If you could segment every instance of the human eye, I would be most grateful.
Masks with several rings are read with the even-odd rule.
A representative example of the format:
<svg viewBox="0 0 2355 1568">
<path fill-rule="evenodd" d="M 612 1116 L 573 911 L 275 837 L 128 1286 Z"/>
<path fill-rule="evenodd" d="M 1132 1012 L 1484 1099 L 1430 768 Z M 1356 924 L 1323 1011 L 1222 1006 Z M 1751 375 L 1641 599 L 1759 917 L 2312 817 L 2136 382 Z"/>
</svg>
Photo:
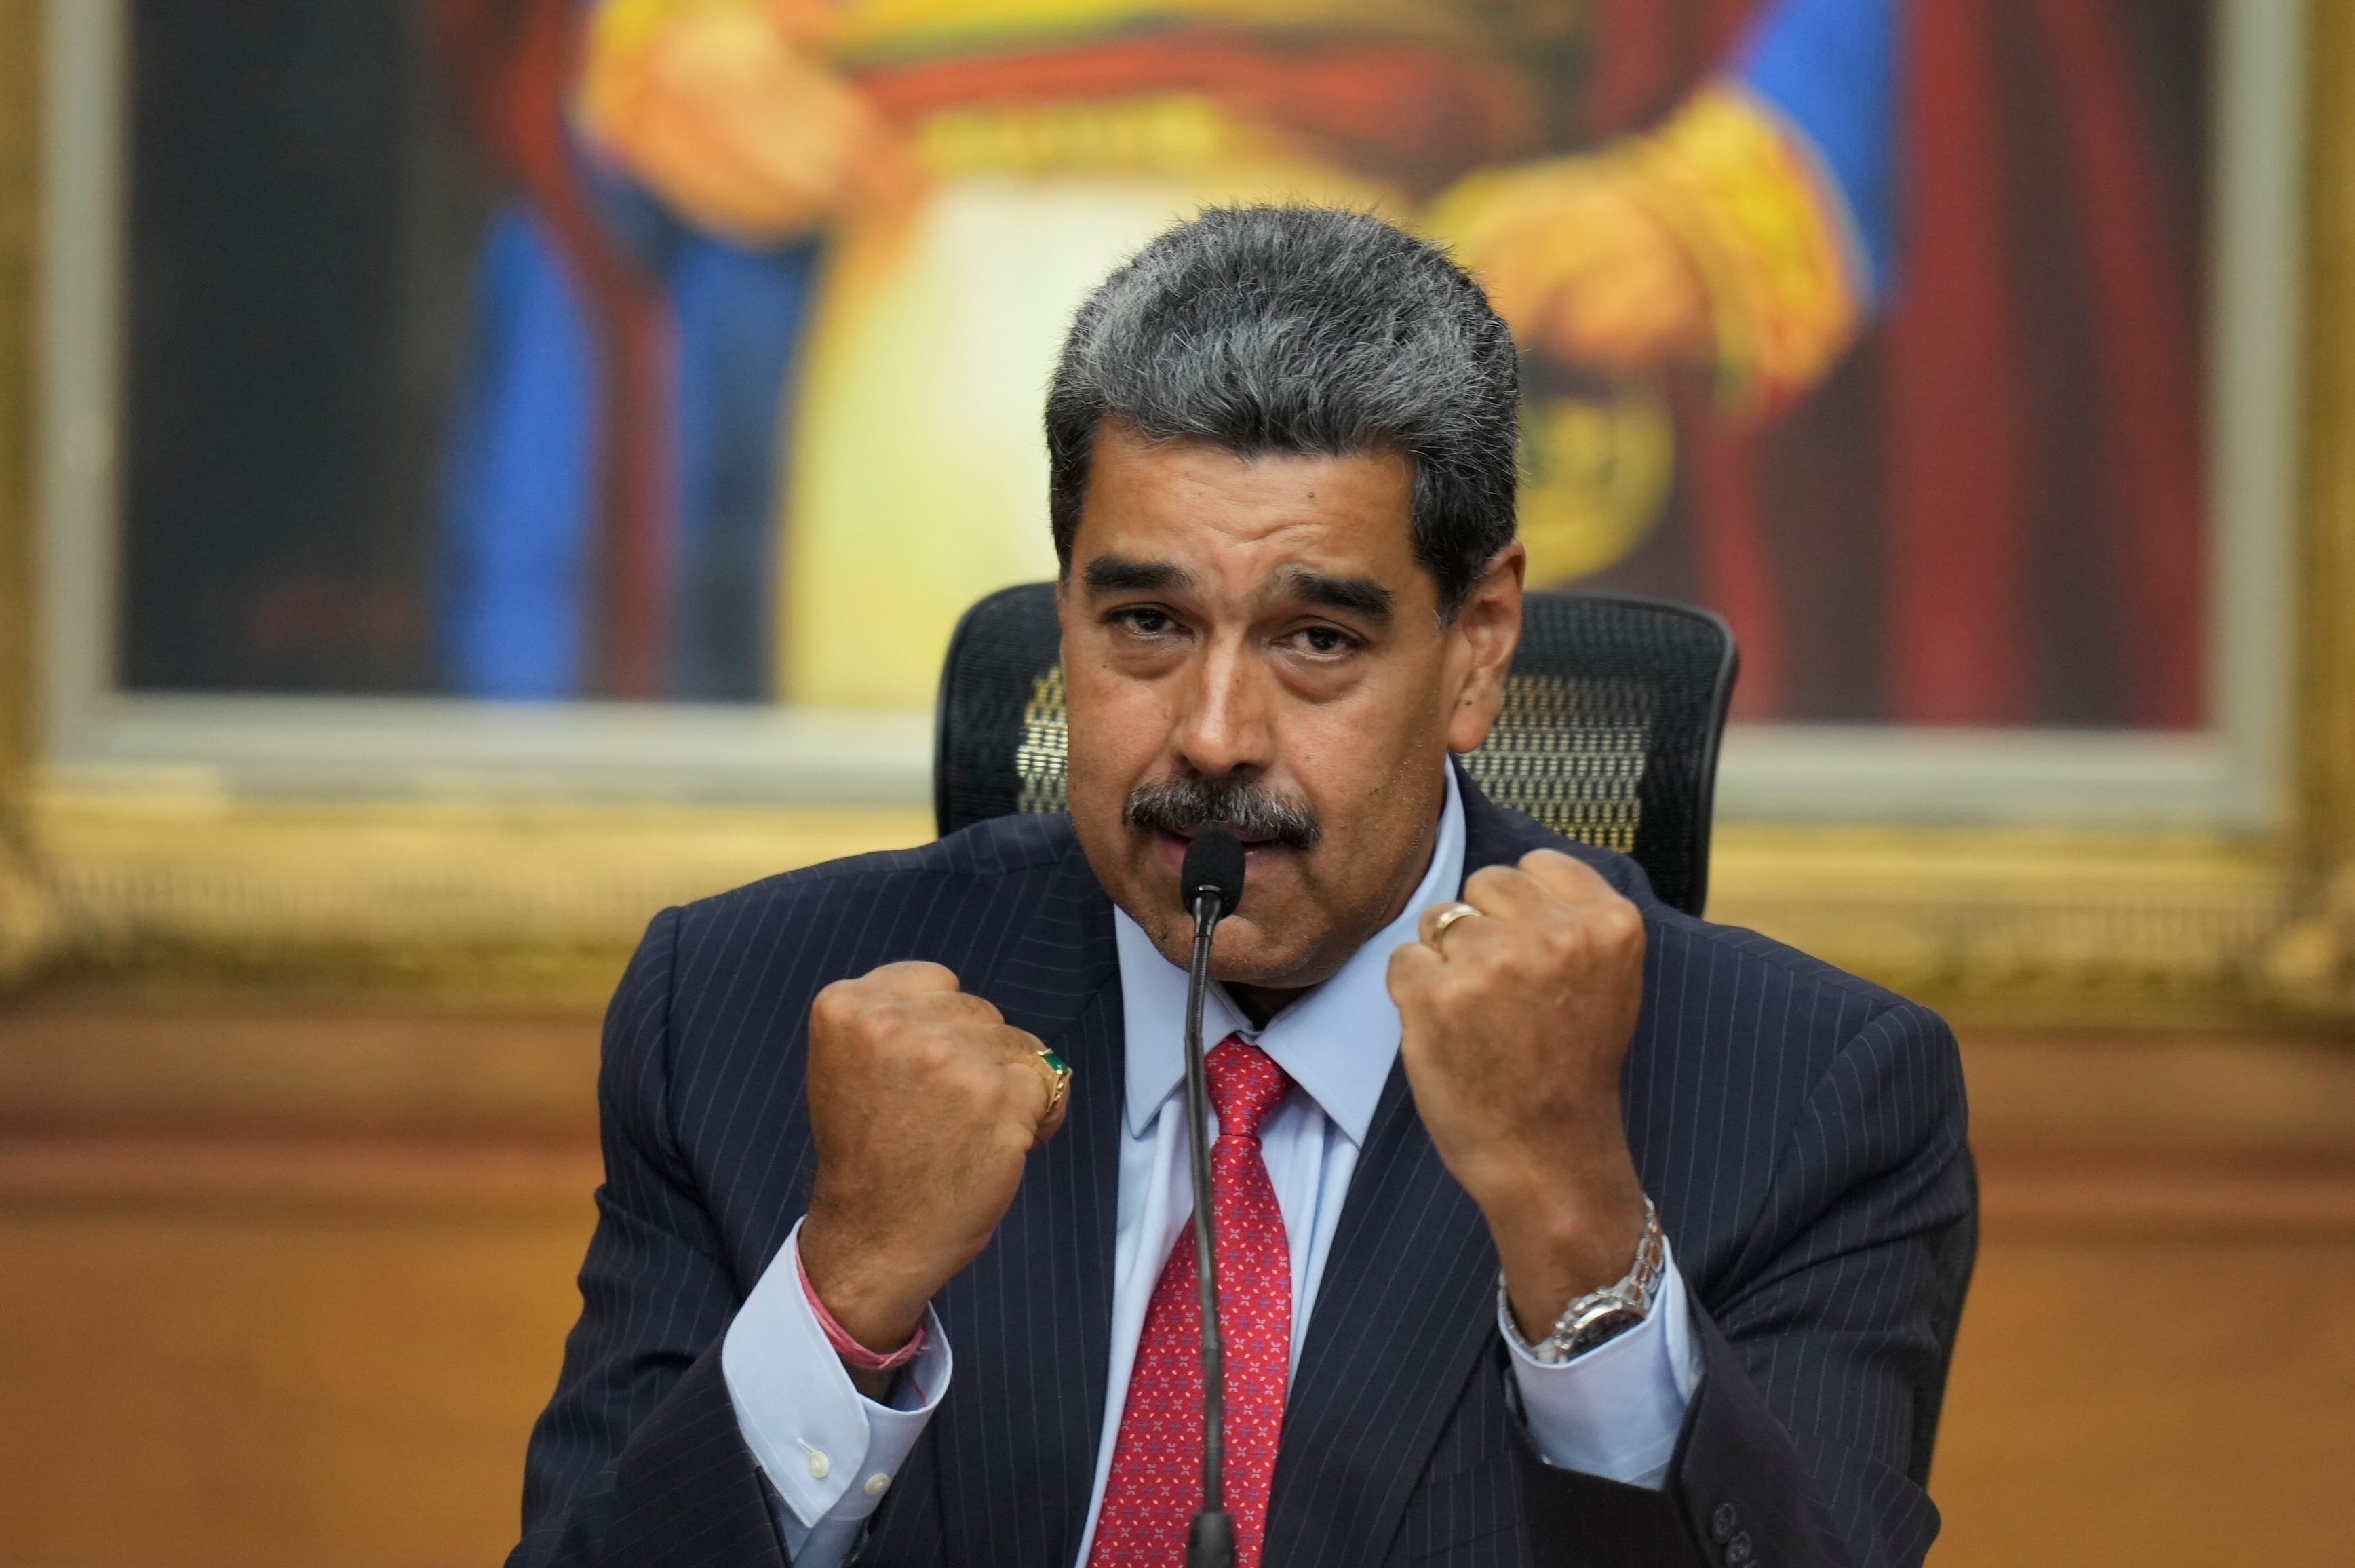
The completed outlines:
<svg viewBox="0 0 2355 1568">
<path fill-rule="evenodd" d="M 1297 628 L 1289 635 L 1289 640 L 1296 650 L 1320 659 L 1337 658 L 1356 650 L 1361 644 L 1359 638 L 1337 626 L 1322 623 L 1316 623 Z"/>
<path fill-rule="evenodd" d="M 1178 629 L 1176 622 L 1166 610 L 1155 605 L 1133 605 L 1113 610 L 1104 617 L 1108 624 L 1141 638 L 1159 638 L 1171 635 Z"/>
</svg>

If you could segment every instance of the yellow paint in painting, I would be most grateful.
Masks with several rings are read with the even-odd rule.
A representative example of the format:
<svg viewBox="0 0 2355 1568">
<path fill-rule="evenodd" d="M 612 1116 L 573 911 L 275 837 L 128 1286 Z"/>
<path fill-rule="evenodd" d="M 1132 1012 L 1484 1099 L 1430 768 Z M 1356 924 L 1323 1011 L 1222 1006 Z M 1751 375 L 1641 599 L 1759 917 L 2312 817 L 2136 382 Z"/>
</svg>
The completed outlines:
<svg viewBox="0 0 2355 1568">
<path fill-rule="evenodd" d="M 1657 133 L 1629 144 L 1625 154 L 1636 190 L 1685 242 L 1709 288 L 1715 322 L 1721 396 L 1729 408 L 1757 411 L 1812 386 L 1859 331 L 1868 291 L 1860 241 L 1812 145 L 1772 104 L 1756 95 L 1721 82 L 1700 90 Z"/>
<path fill-rule="evenodd" d="M 1275 141 L 1223 122 L 1206 100 L 1159 98 L 1004 112 L 1000 124 L 970 109 L 940 131 L 919 131 L 915 144 L 940 162 L 912 211 L 871 219 L 841 237 L 824 277 L 796 410 L 780 602 L 780 696 L 797 706 L 917 709 L 931 705 L 948 635 L 964 607 L 997 586 L 1054 574 L 1040 414 L 1055 357 L 1076 305 L 1116 264 L 1160 230 L 1216 201 L 1299 198 L 1400 212 L 1396 194 L 1290 155 Z"/>
<path fill-rule="evenodd" d="M 978 174 L 1071 176 L 1089 173 L 1191 177 L 1204 170 L 1263 156 L 1266 139 L 1247 133 L 1216 104 L 1199 94 L 1177 92 L 1123 102 L 1116 110 L 1100 101 L 1058 102 L 1016 107 L 955 106 L 929 116 L 915 135 L 919 161 L 936 177 Z"/>
<path fill-rule="evenodd" d="M 1500 16 L 1498 9 L 1457 0 L 842 0 L 835 39 L 837 56 L 851 64 L 880 61 L 1000 38 L 1029 45 L 1073 37 L 1147 30 L 1157 26 L 1224 26 L 1258 30 L 1341 27 L 1480 50 L 1497 48 L 1504 27 L 1526 27 L 1526 18 Z M 1565 8 L 1583 11 L 1571 0 L 1561 0 Z"/>
<path fill-rule="evenodd" d="M 1522 408 L 1522 473 L 1518 506 L 1518 532 L 1529 551 L 1528 580 L 1532 586 L 1561 585 L 1605 568 L 1627 555 L 1652 528 L 1665 503 L 1672 477 L 1675 442 L 1669 414 L 1657 389 L 1640 380 L 1614 382 L 1591 395 L 1531 397 Z"/>
</svg>

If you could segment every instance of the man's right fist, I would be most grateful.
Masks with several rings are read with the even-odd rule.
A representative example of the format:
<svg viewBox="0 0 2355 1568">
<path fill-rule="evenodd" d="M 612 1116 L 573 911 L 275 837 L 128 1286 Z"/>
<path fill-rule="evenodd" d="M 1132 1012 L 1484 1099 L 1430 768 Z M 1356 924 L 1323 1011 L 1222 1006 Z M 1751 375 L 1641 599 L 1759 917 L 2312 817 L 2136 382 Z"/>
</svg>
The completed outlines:
<svg viewBox="0 0 2355 1568">
<path fill-rule="evenodd" d="M 806 1094 L 818 1162 L 811 1205 L 800 1234 L 801 1262 L 814 1291 L 843 1328 L 862 1344 L 887 1353 L 911 1337 L 931 1297 L 985 1247 L 1016 1194 L 1028 1153 L 1061 1125 L 1065 1106 L 1050 1108 L 1050 1075 L 1037 1063 L 1039 1040 L 1008 1025 L 991 1002 L 961 992 L 956 976 L 936 964 L 903 961 L 828 986 L 810 1011 Z"/>
</svg>

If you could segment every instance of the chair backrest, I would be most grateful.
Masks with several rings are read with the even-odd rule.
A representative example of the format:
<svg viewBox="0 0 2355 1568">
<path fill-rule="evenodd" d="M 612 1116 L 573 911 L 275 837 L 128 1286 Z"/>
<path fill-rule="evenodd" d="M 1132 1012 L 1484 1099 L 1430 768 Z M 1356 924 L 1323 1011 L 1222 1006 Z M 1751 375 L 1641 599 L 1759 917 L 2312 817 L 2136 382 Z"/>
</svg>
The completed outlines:
<svg viewBox="0 0 2355 1568">
<path fill-rule="evenodd" d="M 1739 660 L 1731 629 L 1715 614 L 1672 603 L 1561 591 L 1528 593 L 1523 635 L 1509 670 L 1503 712 L 1486 742 L 1463 763 L 1491 800 L 1523 811 L 1568 837 L 1632 855 L 1666 903 L 1698 915 L 1705 904 L 1717 753 Z M 934 793 L 936 824 L 943 836 L 990 816 L 1066 808 L 1067 722 L 1052 583 L 1028 583 L 998 591 L 972 606 L 955 628 L 945 660 L 937 713 Z"/>
</svg>

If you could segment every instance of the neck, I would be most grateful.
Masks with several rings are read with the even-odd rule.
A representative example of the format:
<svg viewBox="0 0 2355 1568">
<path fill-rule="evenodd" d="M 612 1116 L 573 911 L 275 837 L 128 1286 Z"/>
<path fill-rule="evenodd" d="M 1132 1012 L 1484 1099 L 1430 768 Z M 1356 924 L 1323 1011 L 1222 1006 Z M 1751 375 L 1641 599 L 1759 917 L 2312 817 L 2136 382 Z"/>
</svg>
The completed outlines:
<svg viewBox="0 0 2355 1568">
<path fill-rule="evenodd" d="M 1230 984 L 1225 987 L 1230 997 L 1255 1028 L 1264 1027 L 1272 1018 L 1293 1001 L 1316 987 L 1310 987 L 1291 988 L 1263 987 Z"/>
<path fill-rule="evenodd" d="M 1348 951 L 1353 952 L 1396 919 L 1427 872 L 1435 848 L 1439 818 L 1435 816 L 1421 834 L 1391 887 L 1383 911 Z M 1254 1028 L 1263 1028 L 1282 1009 L 1321 985 L 1321 980 L 1311 985 L 1288 987 L 1225 983 L 1227 994 Z M 1333 966 L 1336 971 L 1347 959 L 1347 954 Z"/>
</svg>

